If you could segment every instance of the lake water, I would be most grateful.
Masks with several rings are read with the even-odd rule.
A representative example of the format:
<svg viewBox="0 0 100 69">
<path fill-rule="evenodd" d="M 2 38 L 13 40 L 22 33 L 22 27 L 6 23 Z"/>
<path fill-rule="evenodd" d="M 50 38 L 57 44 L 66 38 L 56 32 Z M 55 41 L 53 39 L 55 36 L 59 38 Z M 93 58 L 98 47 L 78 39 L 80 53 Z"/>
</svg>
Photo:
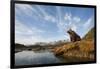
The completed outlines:
<svg viewBox="0 0 100 69">
<path fill-rule="evenodd" d="M 61 60 L 55 56 L 52 52 L 48 51 L 42 51 L 38 52 L 30 51 L 21 51 L 23 52 L 19 52 L 15 54 L 15 64 L 16 66 L 23 65 L 33 65 L 46 64 L 60 63 L 63 61 Z"/>
</svg>

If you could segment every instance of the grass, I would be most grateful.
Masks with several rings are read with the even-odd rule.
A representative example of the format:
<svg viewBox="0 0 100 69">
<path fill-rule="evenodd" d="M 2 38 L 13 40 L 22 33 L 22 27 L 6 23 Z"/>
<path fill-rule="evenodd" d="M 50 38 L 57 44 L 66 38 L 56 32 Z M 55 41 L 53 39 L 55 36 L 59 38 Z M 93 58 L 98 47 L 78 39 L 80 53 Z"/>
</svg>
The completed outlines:
<svg viewBox="0 0 100 69">
<path fill-rule="evenodd" d="M 85 35 L 81 41 L 71 42 L 68 43 L 63 45 L 64 46 L 57 47 L 52 50 L 53 51 L 55 55 L 60 56 L 62 56 L 67 59 L 69 56 L 71 58 L 72 57 L 76 58 L 74 57 L 79 58 L 83 60 L 84 59 L 85 60 L 86 59 L 90 60 L 94 60 L 94 55 L 95 57 L 94 52 L 95 54 L 94 40 L 94 28 L 92 29 Z"/>
</svg>

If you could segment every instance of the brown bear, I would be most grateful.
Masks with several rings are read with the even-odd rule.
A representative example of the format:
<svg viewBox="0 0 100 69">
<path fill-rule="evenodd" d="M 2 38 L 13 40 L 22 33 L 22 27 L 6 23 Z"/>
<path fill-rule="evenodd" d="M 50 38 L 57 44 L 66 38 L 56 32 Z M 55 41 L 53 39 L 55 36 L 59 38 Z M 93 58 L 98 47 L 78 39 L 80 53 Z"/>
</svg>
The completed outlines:
<svg viewBox="0 0 100 69">
<path fill-rule="evenodd" d="M 73 42 L 80 41 L 81 39 L 79 35 L 72 30 L 70 29 L 66 32 L 70 35 L 70 39 L 72 43 Z"/>
</svg>

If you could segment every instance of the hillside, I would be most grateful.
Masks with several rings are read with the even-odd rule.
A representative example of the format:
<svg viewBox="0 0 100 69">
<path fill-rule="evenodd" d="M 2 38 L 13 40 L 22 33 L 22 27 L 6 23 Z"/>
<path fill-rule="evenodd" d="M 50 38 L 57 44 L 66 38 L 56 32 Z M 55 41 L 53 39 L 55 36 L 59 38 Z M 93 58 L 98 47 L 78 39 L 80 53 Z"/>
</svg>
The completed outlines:
<svg viewBox="0 0 100 69">
<path fill-rule="evenodd" d="M 15 49 L 18 49 L 27 48 L 25 45 L 16 43 L 15 45 Z"/>
<path fill-rule="evenodd" d="M 93 28 L 82 38 L 85 40 L 93 40 L 94 38 L 94 31 L 95 33 L 94 28 Z"/>
<path fill-rule="evenodd" d="M 74 58 L 70 60 L 75 61 L 76 61 L 77 58 L 79 59 L 77 61 L 93 61 L 94 59 L 94 51 L 95 53 L 94 44 L 94 28 L 92 28 L 83 38 L 81 41 L 71 42 L 67 44 L 62 45 L 64 46 L 57 47 L 52 50 L 56 56 L 61 56 L 67 59 L 70 58 Z"/>
</svg>

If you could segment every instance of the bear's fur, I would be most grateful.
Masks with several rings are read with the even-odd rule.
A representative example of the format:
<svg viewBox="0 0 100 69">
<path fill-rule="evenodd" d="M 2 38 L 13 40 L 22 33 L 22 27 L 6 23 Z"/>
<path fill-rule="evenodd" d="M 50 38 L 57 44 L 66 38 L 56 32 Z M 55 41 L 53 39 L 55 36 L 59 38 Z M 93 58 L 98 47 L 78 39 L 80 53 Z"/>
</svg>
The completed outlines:
<svg viewBox="0 0 100 69">
<path fill-rule="evenodd" d="M 73 42 L 80 41 L 81 39 L 79 35 L 72 30 L 70 29 L 66 32 L 70 35 L 70 39 L 72 43 Z"/>
</svg>

